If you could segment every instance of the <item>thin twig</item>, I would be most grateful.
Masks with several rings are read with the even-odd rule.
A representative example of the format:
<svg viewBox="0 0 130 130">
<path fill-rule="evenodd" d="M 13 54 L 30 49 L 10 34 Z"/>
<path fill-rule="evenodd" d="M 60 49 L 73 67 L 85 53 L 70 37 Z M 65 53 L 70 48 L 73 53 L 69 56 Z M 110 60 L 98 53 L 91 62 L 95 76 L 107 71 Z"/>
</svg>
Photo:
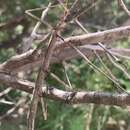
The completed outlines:
<svg viewBox="0 0 130 130">
<path fill-rule="evenodd" d="M 85 130 L 90 130 L 90 129 L 91 124 L 92 120 L 93 115 L 92 117 L 94 110 L 94 104 L 91 104 L 88 112 L 86 112 L 85 119 L 86 117 L 86 121 Z"/>
<path fill-rule="evenodd" d="M 118 87 L 119 85 L 119 88 L 122 88 L 119 81 L 113 74 L 109 68 L 104 64 L 101 58 L 98 53 L 96 53 L 95 49 L 94 52 L 97 57 L 105 69 L 105 72 L 108 72 L 111 77 L 117 84 Z M 121 91 L 119 90 L 118 90 L 119 92 Z"/>
<path fill-rule="evenodd" d="M 36 9 L 30 9 L 25 11 L 25 13 L 34 19 L 40 22 L 40 23 L 42 23 L 43 25 L 45 25 L 51 29 L 53 28 L 46 22 L 40 19 L 41 19 L 34 15 L 32 13 L 29 13 L 36 10 L 37 11 Z M 42 10 L 42 8 L 40 10 Z M 38 8 L 39 9 L 39 8 Z M 43 11 L 44 12 L 44 11 Z"/>
<path fill-rule="evenodd" d="M 122 71 L 129 80 L 130 80 L 130 76 L 126 70 L 124 69 L 126 68 L 124 68 L 113 60 L 108 54 L 107 55 L 109 59 L 115 67 Z"/>
<path fill-rule="evenodd" d="M 116 84 L 115 88 L 116 86 L 116 88 L 121 90 L 121 93 L 123 91 L 124 92 L 128 94 L 129 94 L 125 89 L 119 86 L 118 87 L 118 82 L 117 82 L 110 77 L 104 72 L 92 63 L 80 50 L 76 47 L 71 44 L 69 45 L 76 51 L 78 52 L 76 53 L 79 53 L 81 57 L 82 57 L 86 60 L 84 61 L 88 61 L 86 62 L 95 70 L 96 70 L 101 73 L 107 78 L 112 81 L 112 82 Z"/>
<path fill-rule="evenodd" d="M 24 45 L 23 51 L 26 52 L 31 46 L 33 42 L 33 39 L 34 41 L 37 37 L 37 32 L 41 24 L 41 20 L 43 22 L 45 18 L 45 16 L 46 16 L 51 5 L 50 3 L 46 9 L 42 11 L 42 14 L 40 20 L 38 18 L 38 21 L 35 26 L 29 38 L 25 44 L 27 45 Z M 30 10 L 29 9 L 29 11 L 30 11 Z M 28 12 L 28 11 L 27 10 L 27 12 Z M 30 14 L 30 13 L 29 12 L 29 14 Z M 35 17 L 36 17 L 36 16 L 35 15 Z"/>
<path fill-rule="evenodd" d="M 74 18 L 78 18 L 85 13 L 97 5 L 98 1 L 98 0 L 95 2 L 90 6 L 88 6 L 90 7 L 84 10 Z"/>
<path fill-rule="evenodd" d="M 9 105 L 13 105 L 16 104 L 10 101 L 4 100 L 6 99 L 1 99 L 0 101 L 0 105 L 1 103 L 4 104 Z"/>
<path fill-rule="evenodd" d="M 101 130 L 103 130 L 103 126 L 104 126 L 108 118 L 110 110 L 109 111 L 110 107 L 111 106 L 105 106 L 105 110 L 104 114 L 102 118 L 102 120 L 101 124 L 102 122 L 101 126 Z"/>
<path fill-rule="evenodd" d="M 97 104 L 112 105 L 123 106 L 128 105 L 126 106 L 130 105 L 130 96 L 129 94 L 121 93 L 114 93 L 94 91 L 76 91 L 75 95 L 72 100 L 69 101 L 70 104 L 87 103 L 93 103 Z M 7 85 L 8 87 L 12 87 L 12 88 L 20 90 L 26 92 L 30 94 L 32 94 L 35 87 L 34 88 L 35 84 L 26 80 L 26 81 L 3 73 L 0 73 L 0 82 Z M 45 93 L 46 87 L 42 87 L 43 93 L 42 92 L 42 97 L 45 97 L 51 100 L 58 101 L 60 101 L 64 103 L 69 103 L 67 102 L 66 101 L 66 97 L 70 96 L 75 92 L 71 91 L 66 91 L 58 89 L 57 88 L 59 87 L 55 86 L 48 86 L 48 91 L 46 92 Z M 105 88 L 105 83 L 104 86 Z M 93 87 L 92 85 L 91 87 Z"/>
<path fill-rule="evenodd" d="M 0 98 L 9 93 L 12 89 L 13 88 L 8 88 L 4 90 L 5 91 L 0 92 Z"/>
<path fill-rule="evenodd" d="M 103 45 L 101 42 L 96 43 L 103 49 L 104 49 L 105 52 L 110 54 L 115 60 L 117 60 L 119 59 L 115 56 L 104 46 Z M 78 19 L 75 19 L 75 23 L 87 34 L 89 33 L 85 27 L 80 23 Z"/>
<path fill-rule="evenodd" d="M 56 75 L 54 73 L 50 72 L 51 77 L 52 77 L 57 81 L 64 86 L 67 90 L 70 89 L 69 85 L 67 84 Z"/>
<path fill-rule="evenodd" d="M 41 87 L 44 83 L 45 74 L 42 70 L 41 67 L 40 67 L 36 81 L 35 86 L 33 93 L 32 100 L 31 98 L 31 103 L 28 115 L 28 130 L 34 130 L 35 121 L 37 110 L 37 108 L 39 100 L 39 92 L 41 91 Z M 45 13 L 43 10 L 42 21 L 48 11 L 50 6 L 51 6 L 51 4 L 50 2 L 46 10 L 45 9 Z M 40 23 L 36 24 L 39 25 L 36 27 L 40 26 Z M 44 115 L 46 115 L 45 113 Z M 46 117 L 45 118 L 46 120 Z"/>
<path fill-rule="evenodd" d="M 69 79 L 67 72 L 66 64 L 64 60 L 62 63 L 63 65 L 65 76 L 69 86 L 69 90 L 70 88 L 72 91 L 73 88 Z"/>
<path fill-rule="evenodd" d="M 130 16 L 130 12 L 123 1 L 124 0 L 118 0 L 118 2 L 121 7 L 125 12 L 128 16 Z"/>
<path fill-rule="evenodd" d="M 44 119 L 45 120 L 47 120 L 47 103 L 42 99 L 44 98 L 40 98 L 42 107 L 42 111 Z"/>
<path fill-rule="evenodd" d="M 78 21 L 80 20 L 76 19 L 73 21 L 84 31 L 87 35 L 89 33 L 85 27 L 81 24 L 82 23 Z"/>
<path fill-rule="evenodd" d="M 59 4 L 62 5 L 62 6 L 67 13 L 68 11 L 66 4 L 64 4 L 64 2 L 62 0 L 58 0 Z"/>
</svg>

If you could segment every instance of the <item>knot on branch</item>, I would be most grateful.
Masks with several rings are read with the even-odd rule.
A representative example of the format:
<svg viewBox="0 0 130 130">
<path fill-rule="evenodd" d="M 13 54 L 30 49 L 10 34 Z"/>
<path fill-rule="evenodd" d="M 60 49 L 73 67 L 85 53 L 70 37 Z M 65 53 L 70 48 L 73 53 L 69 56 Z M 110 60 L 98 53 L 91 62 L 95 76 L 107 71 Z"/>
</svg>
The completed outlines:
<svg viewBox="0 0 130 130">
<path fill-rule="evenodd" d="M 65 96 L 65 103 L 70 104 L 74 98 L 77 92 L 72 92 L 70 93 L 66 93 Z"/>
</svg>

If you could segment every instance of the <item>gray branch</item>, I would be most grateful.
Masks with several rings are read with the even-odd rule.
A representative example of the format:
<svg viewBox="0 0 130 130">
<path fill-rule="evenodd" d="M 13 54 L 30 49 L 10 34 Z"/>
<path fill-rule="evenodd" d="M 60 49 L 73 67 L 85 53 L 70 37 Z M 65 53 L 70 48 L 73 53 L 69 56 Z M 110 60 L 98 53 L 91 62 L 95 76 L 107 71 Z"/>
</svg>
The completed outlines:
<svg viewBox="0 0 130 130">
<path fill-rule="evenodd" d="M 42 87 L 43 93 L 43 97 L 45 97 L 52 100 L 59 101 L 66 103 L 72 104 L 85 103 L 92 103 L 99 104 L 110 105 L 123 106 L 127 105 L 128 107 L 130 104 L 130 95 L 122 93 L 123 94 L 113 93 L 92 91 L 92 92 L 85 91 L 75 92 L 60 90 L 54 87 L 48 87 L 48 91 L 45 91 L 46 87 Z M 32 94 L 34 87 L 34 83 L 25 80 L 21 80 L 8 75 L 3 73 L 0 73 L 0 82 L 7 85 L 7 86 L 12 87 L 12 88 L 21 90 L 26 92 Z"/>
<path fill-rule="evenodd" d="M 54 51 L 55 52 L 52 57 L 51 59 L 51 63 L 58 62 L 64 59 L 65 60 L 70 60 L 70 59 L 79 57 L 79 54 L 75 53 L 77 52 L 72 51 L 72 49 L 68 47 L 68 43 L 79 46 L 80 45 L 85 45 L 81 47 L 81 50 L 87 57 L 92 55 L 92 49 L 94 49 L 94 48 L 99 50 L 99 52 L 103 52 L 105 51 L 101 49 L 91 45 L 91 47 L 85 44 L 90 44 L 100 42 L 106 42 L 111 44 L 112 42 L 113 41 L 128 37 L 130 34 L 130 26 L 125 26 L 127 27 L 121 27 L 100 32 L 86 34 L 84 35 L 70 37 L 65 39 L 65 43 L 64 41 L 58 42 L 55 44 L 57 45 Z M 37 54 L 33 53 L 33 50 L 31 50 L 27 52 L 20 55 L 15 56 L 11 58 L 7 61 L 2 64 L 0 64 L 0 70 L 2 70 L 7 71 L 11 73 L 21 71 L 19 70 L 24 70 L 28 69 L 32 67 L 39 66 L 37 65 L 41 64 L 42 58 L 43 57 L 45 53 L 43 55 L 38 53 Z M 126 55 L 128 59 L 130 55 L 130 50 L 128 49 L 110 49 L 111 53 L 113 53 L 119 56 Z"/>
<path fill-rule="evenodd" d="M 6 71 L 10 73 L 15 73 L 20 71 L 21 69 L 22 71 L 25 70 L 30 69 L 40 65 L 42 63 L 42 59 L 43 59 L 45 53 L 43 54 L 33 54 L 33 50 L 31 50 L 23 54 L 19 55 L 17 55 L 11 58 L 2 64 L 0 64 L 0 71 Z M 51 60 L 51 64 L 53 63 L 57 63 L 63 60 L 70 60 L 75 58 L 79 58 L 81 56 L 71 48 L 64 48 L 64 50 L 59 53 L 58 54 L 55 50 Z M 82 52 L 88 57 L 93 57 L 94 55 L 92 50 L 96 50 L 98 52 L 96 53 L 103 54 L 104 52 L 104 50 L 100 47 L 96 45 L 87 45 L 79 47 L 81 52 Z M 128 59 L 130 59 L 130 49 L 125 49 L 113 48 L 108 50 L 114 55 L 117 56 Z"/>
</svg>

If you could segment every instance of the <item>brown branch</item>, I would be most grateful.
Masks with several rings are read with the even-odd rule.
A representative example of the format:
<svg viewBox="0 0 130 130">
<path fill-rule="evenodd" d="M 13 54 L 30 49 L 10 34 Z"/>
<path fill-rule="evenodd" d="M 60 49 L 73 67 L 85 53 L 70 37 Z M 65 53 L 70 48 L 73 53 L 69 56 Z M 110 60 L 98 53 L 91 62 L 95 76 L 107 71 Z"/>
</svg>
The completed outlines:
<svg viewBox="0 0 130 130">
<path fill-rule="evenodd" d="M 0 64 L 0 70 L 3 70 L 11 73 L 15 73 L 21 70 L 25 70 L 33 68 L 40 65 L 45 54 L 46 53 L 40 54 L 36 53 L 35 55 L 32 50 L 29 51 L 20 55 L 17 55 L 12 57 L 8 60 L 2 64 Z M 71 48 L 65 48 L 64 50 L 59 53 L 57 53 L 54 49 L 54 53 L 51 60 L 51 63 L 57 63 L 64 59 L 65 60 L 69 60 L 74 58 L 78 58 L 81 56 Z M 101 54 L 104 53 L 104 50 L 98 46 L 94 45 L 85 45 L 87 46 L 83 46 L 79 47 L 81 51 L 82 52 L 88 57 L 93 57 L 93 51 L 91 50 L 95 50 L 98 51 L 96 52 Z M 109 50 L 113 55 L 124 58 L 129 59 L 130 59 L 130 49 L 112 48 L 113 49 L 109 49 Z"/>
<path fill-rule="evenodd" d="M 116 40 L 128 37 L 130 34 L 130 26 L 125 26 L 127 27 L 120 27 L 118 28 L 105 31 L 94 33 L 84 34 L 86 35 L 75 36 L 68 38 L 65 39 L 65 42 L 62 41 L 57 43 L 56 42 L 57 46 L 54 51 L 53 57 L 51 61 L 52 63 L 57 62 L 60 60 L 58 59 L 63 59 L 67 60 L 72 58 L 73 57 L 77 57 L 76 53 L 74 53 L 72 54 L 70 50 L 64 48 L 67 47 L 68 47 L 68 43 L 70 42 L 75 45 L 82 45 L 95 43 L 100 42 L 107 42 Z M 17 56 L 14 57 L 9 60 L 1 65 L 0 64 L 0 69 L 3 69 L 9 71 L 19 71 L 20 69 L 24 69 L 25 66 L 27 68 L 29 66 L 33 67 L 41 63 L 41 58 L 42 60 L 43 55 L 37 54 L 39 56 L 33 55 L 32 56 L 32 51 L 29 51 L 21 55 Z M 127 53 L 129 57 L 129 54 L 126 52 L 130 50 L 125 49 L 125 50 L 121 52 L 117 51 L 120 53 Z M 71 55 L 66 54 L 68 53 L 71 53 Z"/>
<path fill-rule="evenodd" d="M 12 77 L 9 75 L 4 73 L 0 73 L 0 83 L 2 83 L 8 86 L 13 88 L 14 89 L 18 89 L 22 91 L 24 91 L 28 93 L 32 93 L 34 87 L 34 83 L 30 82 L 26 80 L 20 80 L 14 77 Z"/>
<path fill-rule="evenodd" d="M 39 95 L 39 91 L 43 91 L 41 89 L 42 84 L 43 85 L 46 74 L 46 72 L 45 74 L 42 70 L 42 65 L 44 65 L 43 62 L 44 64 L 43 60 L 44 61 L 47 59 L 45 58 L 42 59 L 42 63 L 40 67 L 36 81 L 35 86 L 33 93 L 33 96 L 31 100 L 31 103 L 28 116 L 28 130 L 34 130 L 35 121 L 37 110 L 39 99 L 40 98 Z M 48 12 L 49 9 L 51 5 L 51 3 L 49 3 L 48 7 L 44 10 L 43 10 L 41 18 L 41 21 L 43 21 Z M 35 34 L 39 27 L 41 23 L 39 21 L 34 28 L 33 33 L 32 31 L 32 35 L 36 35 Z M 30 47 L 32 43 L 30 42 L 28 46 L 25 50 L 26 50 Z"/>
<path fill-rule="evenodd" d="M 68 47 L 68 43 L 70 43 L 76 46 L 79 46 L 83 45 L 96 43 L 100 42 L 111 43 L 113 41 L 119 40 L 123 38 L 128 38 L 126 37 L 130 36 L 130 26 L 126 26 L 124 27 L 120 27 L 113 29 L 108 30 L 99 32 L 92 33 L 76 36 L 74 36 L 67 38 L 63 41 L 58 43 L 60 45 L 57 45 L 57 48 L 61 50 L 62 50 L 62 48 Z"/>
<path fill-rule="evenodd" d="M 41 86 L 43 81 L 42 82 L 43 78 L 42 80 L 42 73 L 44 72 L 40 71 L 39 71 L 35 85 L 32 98 L 31 101 L 31 103 L 28 115 L 28 130 L 34 130 L 35 121 L 37 110 L 39 99 L 39 90 Z"/>
<path fill-rule="evenodd" d="M 101 92 L 97 92 L 95 91 L 91 92 L 85 91 L 75 92 L 71 92 L 60 90 L 56 88 L 52 87 L 48 87 L 48 91 L 45 91 L 46 87 L 43 87 L 42 90 L 43 90 L 43 94 L 42 96 L 52 100 L 59 101 L 61 101 L 65 103 L 75 104 L 82 103 L 93 103 L 97 104 L 112 105 L 123 106 L 128 105 L 129 107 L 130 103 L 130 95 L 122 93 L 122 94 L 115 93 Z M 2 73 L 0 73 L 0 83 L 3 83 L 10 87 L 24 91 L 28 93 L 33 93 L 34 83 L 27 81 L 18 79 Z M 72 100 L 66 100 L 70 98 Z"/>
</svg>

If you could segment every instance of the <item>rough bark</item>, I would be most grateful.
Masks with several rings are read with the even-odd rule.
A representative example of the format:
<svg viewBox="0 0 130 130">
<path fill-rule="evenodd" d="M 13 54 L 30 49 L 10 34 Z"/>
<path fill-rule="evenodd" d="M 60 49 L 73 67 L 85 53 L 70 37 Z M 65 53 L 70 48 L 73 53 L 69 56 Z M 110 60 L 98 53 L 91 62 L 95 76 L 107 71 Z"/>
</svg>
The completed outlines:
<svg viewBox="0 0 130 130">
<path fill-rule="evenodd" d="M 48 91 L 45 91 L 46 87 L 42 87 L 43 93 L 43 95 L 42 96 L 52 100 L 59 101 L 66 103 L 72 104 L 87 103 L 92 103 L 99 104 L 110 105 L 125 106 L 125 105 L 129 106 L 130 104 L 130 95 L 122 93 L 123 94 L 113 93 L 104 92 L 94 91 L 81 91 L 77 92 L 69 91 L 60 90 L 55 87 L 51 87 L 53 86 L 49 87 L 48 86 Z M 26 92 L 32 94 L 34 87 L 35 84 L 31 82 L 25 80 L 21 80 L 8 75 L 3 73 L 3 75 L 1 72 L 0 77 L 0 82 L 5 84 L 9 87 L 11 87 L 15 89 L 21 90 Z"/>
</svg>

